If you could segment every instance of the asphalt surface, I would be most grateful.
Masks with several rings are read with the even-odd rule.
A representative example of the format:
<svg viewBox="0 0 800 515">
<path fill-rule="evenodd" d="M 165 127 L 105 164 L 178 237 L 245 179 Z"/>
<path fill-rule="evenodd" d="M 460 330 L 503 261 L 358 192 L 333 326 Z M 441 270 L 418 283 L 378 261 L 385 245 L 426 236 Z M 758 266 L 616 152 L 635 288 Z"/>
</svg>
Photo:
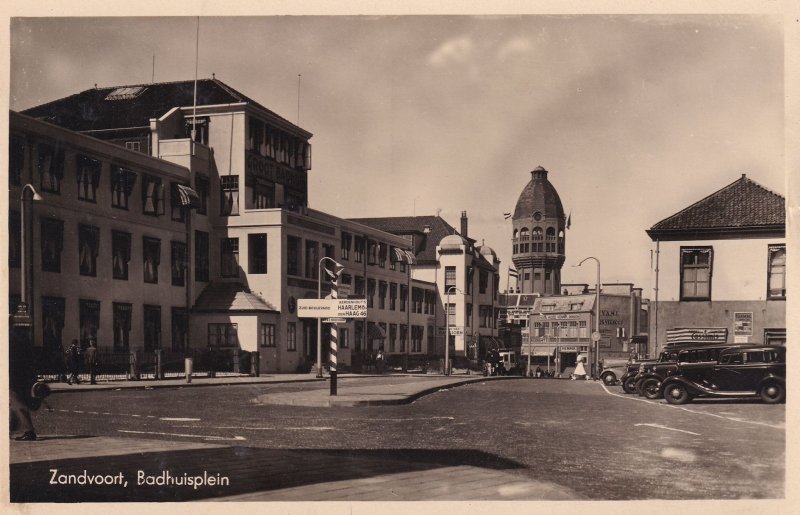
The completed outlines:
<svg viewBox="0 0 800 515">
<path fill-rule="evenodd" d="M 356 484 L 362 500 L 499 499 L 777 499 L 784 497 L 785 407 L 766 405 L 756 401 L 696 401 L 680 408 L 623 394 L 620 387 L 603 387 L 599 382 L 521 379 L 505 381 L 483 381 L 430 394 L 406 405 L 355 407 L 310 407 L 260 403 L 269 394 L 327 389 L 326 383 L 264 384 L 194 388 L 60 393 L 49 398 L 53 411 L 39 410 L 34 418 L 38 433 L 62 438 L 65 446 L 75 445 L 77 457 L 56 464 L 78 472 L 87 467 L 112 472 L 124 467 L 157 469 L 175 463 L 203 462 L 214 471 L 230 476 L 234 488 L 183 491 L 176 499 L 227 498 L 238 500 L 345 500 Z M 26 495 L 36 490 L 25 486 L 42 481 L 34 464 L 52 468 L 53 463 L 37 462 L 12 464 L 12 492 L 15 475 Z M 409 378 L 339 379 L 341 393 L 349 387 L 380 387 Z M 176 500 L 175 492 L 154 489 L 136 492 L 138 500 Z M 107 449 L 127 440 L 134 451 L 111 460 L 102 458 Z M 127 493 L 109 487 L 88 500 L 128 500 Z M 61 489 L 65 497 L 50 500 L 84 500 L 85 490 Z M 154 453 L 148 445 L 192 445 L 196 446 Z M 97 443 L 80 461 L 82 437 Z M 362 488 L 379 478 L 383 485 L 373 491 Z"/>
</svg>

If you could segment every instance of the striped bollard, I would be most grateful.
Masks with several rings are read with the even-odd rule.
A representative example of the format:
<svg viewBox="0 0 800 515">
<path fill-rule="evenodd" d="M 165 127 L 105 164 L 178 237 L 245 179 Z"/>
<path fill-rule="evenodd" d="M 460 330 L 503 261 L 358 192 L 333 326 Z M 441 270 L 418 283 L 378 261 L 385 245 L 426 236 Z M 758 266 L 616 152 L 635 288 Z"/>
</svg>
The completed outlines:
<svg viewBox="0 0 800 515">
<path fill-rule="evenodd" d="M 338 329 L 336 323 L 330 323 L 330 396 L 337 396 L 337 362 L 338 340 Z M 331 286 L 331 298 L 334 300 L 338 298 L 338 275 L 336 275 L 332 281 Z"/>
</svg>

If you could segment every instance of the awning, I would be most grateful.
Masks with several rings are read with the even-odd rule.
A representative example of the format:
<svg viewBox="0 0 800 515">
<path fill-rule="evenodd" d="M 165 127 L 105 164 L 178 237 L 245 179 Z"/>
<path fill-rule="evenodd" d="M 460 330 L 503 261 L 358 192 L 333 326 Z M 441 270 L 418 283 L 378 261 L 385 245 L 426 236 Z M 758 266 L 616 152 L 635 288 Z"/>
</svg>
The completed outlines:
<svg viewBox="0 0 800 515">
<path fill-rule="evenodd" d="M 552 356 L 555 352 L 556 346 L 533 346 L 533 356 Z"/>
<path fill-rule="evenodd" d="M 368 325 L 367 337 L 371 340 L 380 339 L 386 339 L 386 333 L 381 327 L 374 323 L 370 322 Z"/>
<path fill-rule="evenodd" d="M 197 208 L 202 207 L 202 203 L 200 198 L 196 191 L 186 185 L 176 184 L 176 192 L 180 203 L 182 207 Z"/>
</svg>

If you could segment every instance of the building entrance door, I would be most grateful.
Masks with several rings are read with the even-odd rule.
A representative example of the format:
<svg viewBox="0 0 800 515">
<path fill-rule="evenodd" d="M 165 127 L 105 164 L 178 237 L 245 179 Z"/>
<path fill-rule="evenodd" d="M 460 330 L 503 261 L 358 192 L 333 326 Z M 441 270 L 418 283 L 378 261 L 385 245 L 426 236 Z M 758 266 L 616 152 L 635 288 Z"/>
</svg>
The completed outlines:
<svg viewBox="0 0 800 515">
<path fill-rule="evenodd" d="M 577 364 L 577 352 L 560 352 L 560 367 L 559 372 L 564 372 L 568 368 L 574 369 Z"/>
</svg>

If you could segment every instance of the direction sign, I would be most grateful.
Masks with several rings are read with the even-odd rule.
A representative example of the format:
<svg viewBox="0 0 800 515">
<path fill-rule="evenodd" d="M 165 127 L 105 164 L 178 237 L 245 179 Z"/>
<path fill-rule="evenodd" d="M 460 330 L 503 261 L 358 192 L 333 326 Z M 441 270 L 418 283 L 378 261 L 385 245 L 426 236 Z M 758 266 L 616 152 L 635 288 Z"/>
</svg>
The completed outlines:
<svg viewBox="0 0 800 515">
<path fill-rule="evenodd" d="M 297 304 L 297 311 L 298 317 L 303 318 L 366 318 L 367 314 L 367 303 L 366 299 L 298 299 Z"/>
<path fill-rule="evenodd" d="M 321 320 L 324 323 L 338 324 L 343 323 L 347 323 L 347 319 L 343 318 L 325 318 Z"/>
</svg>

